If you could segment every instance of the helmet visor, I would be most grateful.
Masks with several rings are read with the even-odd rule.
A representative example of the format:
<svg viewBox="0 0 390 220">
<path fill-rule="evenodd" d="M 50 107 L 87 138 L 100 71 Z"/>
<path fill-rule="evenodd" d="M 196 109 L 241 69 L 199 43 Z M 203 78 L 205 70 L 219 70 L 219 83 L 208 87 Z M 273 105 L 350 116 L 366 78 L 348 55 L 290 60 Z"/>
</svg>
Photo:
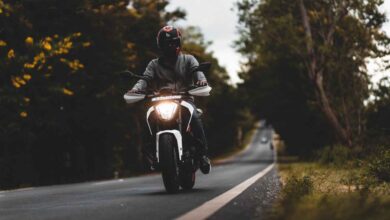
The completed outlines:
<svg viewBox="0 0 390 220">
<path fill-rule="evenodd" d="M 178 38 L 174 38 L 176 39 L 172 39 L 166 40 L 164 41 L 162 47 L 165 49 L 173 49 L 173 48 L 175 49 L 181 46 L 180 43 L 180 39 Z"/>
</svg>

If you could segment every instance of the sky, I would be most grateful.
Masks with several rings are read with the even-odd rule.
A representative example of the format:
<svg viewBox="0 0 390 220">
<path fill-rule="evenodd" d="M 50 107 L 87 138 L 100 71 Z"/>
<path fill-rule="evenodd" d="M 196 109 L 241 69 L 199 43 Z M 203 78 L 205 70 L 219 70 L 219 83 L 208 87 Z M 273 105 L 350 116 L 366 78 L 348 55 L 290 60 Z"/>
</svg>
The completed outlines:
<svg viewBox="0 0 390 220">
<path fill-rule="evenodd" d="M 176 25 L 181 26 L 199 26 L 207 41 L 212 41 L 213 43 L 209 49 L 219 61 L 220 64 L 226 68 L 231 78 L 231 82 L 234 84 L 240 81 L 237 73 L 240 69 L 240 64 L 243 60 L 243 58 L 232 46 L 234 41 L 238 39 L 237 28 L 238 21 L 237 10 L 231 10 L 235 8 L 235 3 L 239 0 L 171 0 L 168 7 L 168 11 L 178 8 L 184 9 L 187 13 L 186 20 L 179 21 Z M 367 67 L 370 75 L 372 75 L 372 81 L 376 82 L 384 76 L 390 76 L 390 70 L 384 71 L 379 71 L 381 64 L 381 60 L 368 60 Z M 381 8 L 382 11 L 386 12 L 389 21 L 390 18 L 390 0 L 385 0 Z M 383 27 L 383 29 L 390 37 L 390 22 L 388 21 Z"/>
<path fill-rule="evenodd" d="M 236 26 L 238 23 L 237 13 L 231 9 L 234 8 L 234 4 L 238 0 L 171 0 L 167 10 L 171 11 L 177 8 L 184 9 L 187 13 L 186 20 L 177 22 L 177 26 L 197 26 L 201 28 L 201 30 L 205 37 L 206 41 L 211 41 L 213 42 L 208 51 L 213 51 L 214 56 L 218 59 L 219 63 L 226 68 L 231 78 L 232 83 L 240 82 L 237 73 L 240 68 L 240 60 L 242 60 L 241 56 L 235 50 L 232 46 L 234 41 L 238 38 L 236 31 Z"/>
</svg>

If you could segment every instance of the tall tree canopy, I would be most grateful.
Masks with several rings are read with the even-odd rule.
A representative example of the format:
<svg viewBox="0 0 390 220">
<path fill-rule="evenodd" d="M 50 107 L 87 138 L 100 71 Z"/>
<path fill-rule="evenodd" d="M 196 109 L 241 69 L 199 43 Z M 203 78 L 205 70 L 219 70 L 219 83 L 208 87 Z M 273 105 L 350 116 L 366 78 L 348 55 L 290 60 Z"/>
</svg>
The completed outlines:
<svg viewBox="0 0 390 220">
<path fill-rule="evenodd" d="M 246 80 L 241 86 L 250 96 L 251 102 L 257 114 L 270 120 L 286 140 L 291 149 L 306 151 L 305 147 L 320 146 L 329 143 L 340 142 L 351 146 L 354 141 L 358 141 L 363 135 L 365 127 L 365 109 L 364 102 L 368 97 L 369 78 L 367 74 L 366 59 L 372 57 L 381 57 L 389 53 L 389 39 L 380 29 L 385 20 L 385 15 L 377 9 L 384 2 L 380 0 L 328 0 L 312 1 L 296 0 L 292 1 L 286 0 L 245 0 L 238 3 L 241 39 L 237 42 L 238 50 L 247 57 L 246 67 L 241 76 Z"/>
</svg>

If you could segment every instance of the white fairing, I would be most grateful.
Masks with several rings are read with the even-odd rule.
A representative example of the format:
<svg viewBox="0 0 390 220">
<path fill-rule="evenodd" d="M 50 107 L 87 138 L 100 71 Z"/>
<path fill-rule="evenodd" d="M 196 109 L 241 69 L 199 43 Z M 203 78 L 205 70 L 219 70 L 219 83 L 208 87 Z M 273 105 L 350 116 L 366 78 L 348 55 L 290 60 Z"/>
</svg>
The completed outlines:
<svg viewBox="0 0 390 220">
<path fill-rule="evenodd" d="M 144 94 L 134 94 L 128 95 L 126 94 L 123 96 L 127 104 L 130 104 L 135 103 L 144 99 L 146 95 Z"/>
<path fill-rule="evenodd" d="M 190 95 L 199 96 L 209 96 L 210 94 L 211 89 L 212 89 L 211 87 L 207 85 L 208 86 L 199 87 L 188 91 L 188 92 Z"/>
<path fill-rule="evenodd" d="M 195 109 L 194 108 L 191 104 L 185 101 L 183 101 L 182 100 L 181 105 L 185 107 L 189 110 L 190 114 L 190 116 L 188 124 L 186 129 L 188 130 L 190 125 L 190 123 L 192 119 L 193 114 Z"/>
<path fill-rule="evenodd" d="M 147 112 L 146 120 L 151 136 L 152 134 L 152 132 L 151 127 L 149 121 L 149 117 L 151 113 L 156 109 L 152 106 L 152 107 L 149 108 Z"/>
<path fill-rule="evenodd" d="M 177 145 L 178 149 L 179 160 L 183 159 L 182 158 L 183 151 L 182 142 L 182 137 L 181 133 L 177 130 L 163 130 L 165 131 L 161 131 L 156 134 L 156 157 L 158 162 L 160 162 L 159 159 L 159 150 L 160 148 L 159 143 L 159 139 L 160 135 L 166 133 L 170 133 L 174 135 L 176 139 L 178 146 Z"/>
</svg>

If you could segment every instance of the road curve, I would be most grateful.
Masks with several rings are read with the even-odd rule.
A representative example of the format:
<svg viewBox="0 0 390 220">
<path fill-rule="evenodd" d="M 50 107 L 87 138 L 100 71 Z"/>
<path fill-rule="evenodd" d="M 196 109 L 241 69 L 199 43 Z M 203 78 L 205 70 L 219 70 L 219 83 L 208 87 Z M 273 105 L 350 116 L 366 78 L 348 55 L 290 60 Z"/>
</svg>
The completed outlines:
<svg viewBox="0 0 390 220">
<path fill-rule="evenodd" d="M 229 190 L 260 172 L 273 163 L 274 152 L 269 147 L 270 142 L 262 143 L 261 138 L 265 136 L 270 140 L 272 130 L 264 128 L 257 130 L 247 150 L 241 154 L 213 168 L 209 175 L 204 175 L 198 172 L 195 187 L 192 191 L 178 193 L 173 195 L 165 193 L 162 180 L 160 175 L 151 175 L 133 178 L 116 180 L 53 186 L 0 192 L 0 219 L 13 219 L 17 220 L 30 219 L 104 219 L 173 219 L 185 214 Z M 223 206 L 218 215 L 222 218 L 221 214 Z"/>
</svg>

